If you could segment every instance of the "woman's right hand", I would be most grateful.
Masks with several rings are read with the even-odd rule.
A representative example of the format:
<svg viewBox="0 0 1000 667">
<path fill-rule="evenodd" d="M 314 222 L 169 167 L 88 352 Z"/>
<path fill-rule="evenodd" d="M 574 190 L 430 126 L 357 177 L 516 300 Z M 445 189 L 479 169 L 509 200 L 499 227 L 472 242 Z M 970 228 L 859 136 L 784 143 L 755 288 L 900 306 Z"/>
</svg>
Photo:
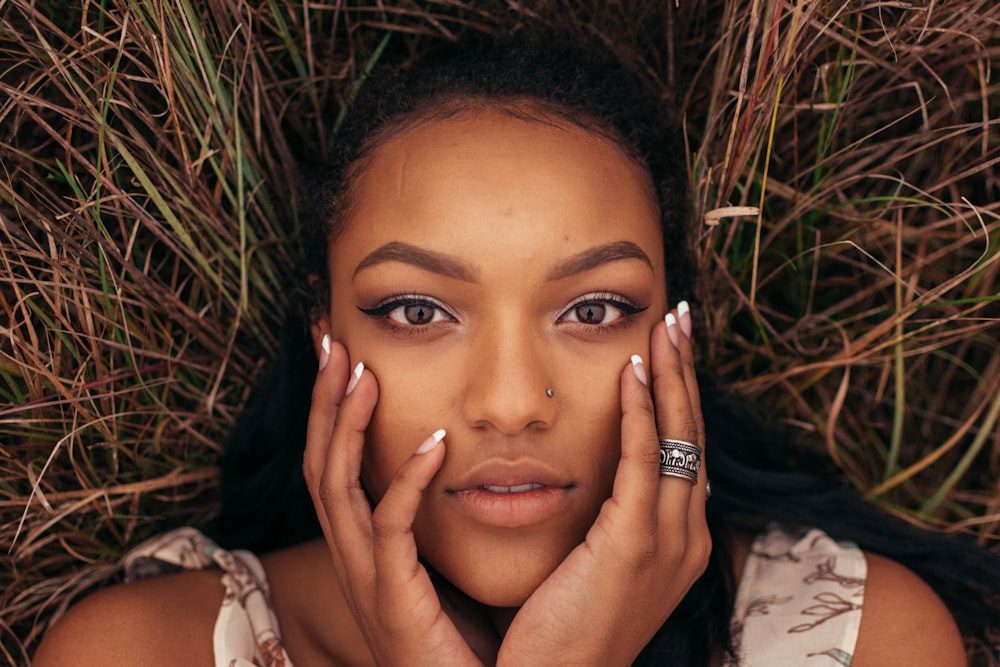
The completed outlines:
<svg viewBox="0 0 1000 667">
<path fill-rule="evenodd" d="M 360 376 L 354 381 L 345 347 L 326 339 L 313 391 L 303 466 L 305 479 L 333 561 L 341 590 L 378 665 L 428 664 L 443 665 L 480 665 L 477 651 L 488 663 L 495 659 L 498 641 L 486 628 L 468 625 L 468 610 L 453 610 L 462 624 L 461 634 L 445 610 L 424 566 L 418 561 L 412 526 L 422 494 L 443 462 L 445 445 L 431 435 L 401 467 L 373 512 L 360 480 L 365 434 L 378 399 L 378 385 L 373 375 L 359 366 Z"/>
</svg>

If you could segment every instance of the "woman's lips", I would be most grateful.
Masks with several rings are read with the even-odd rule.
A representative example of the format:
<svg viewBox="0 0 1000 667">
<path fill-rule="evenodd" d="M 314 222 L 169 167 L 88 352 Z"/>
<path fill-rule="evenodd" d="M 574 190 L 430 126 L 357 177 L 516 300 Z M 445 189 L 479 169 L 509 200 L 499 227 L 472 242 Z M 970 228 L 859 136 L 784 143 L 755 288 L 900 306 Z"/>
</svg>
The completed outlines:
<svg viewBox="0 0 1000 667">
<path fill-rule="evenodd" d="M 471 469 L 459 483 L 446 490 L 446 497 L 455 500 L 459 510 L 477 522 L 495 527 L 516 528 L 538 524 L 559 515 L 569 504 L 571 492 L 575 485 L 561 473 L 537 461 L 531 460 L 508 461 L 504 460 L 492 460 Z"/>
<path fill-rule="evenodd" d="M 487 491 L 498 493 L 521 493 L 538 489 L 544 488 L 544 485 L 536 483 L 527 483 L 513 486 L 491 485 L 484 485 L 480 488 Z"/>
</svg>

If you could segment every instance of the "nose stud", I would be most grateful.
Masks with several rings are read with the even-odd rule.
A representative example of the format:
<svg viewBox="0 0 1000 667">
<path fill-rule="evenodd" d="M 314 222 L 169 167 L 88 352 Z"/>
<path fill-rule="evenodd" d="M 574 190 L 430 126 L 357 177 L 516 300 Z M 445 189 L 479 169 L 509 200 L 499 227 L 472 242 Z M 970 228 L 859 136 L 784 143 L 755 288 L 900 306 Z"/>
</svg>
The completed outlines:
<svg viewBox="0 0 1000 667">
<path fill-rule="evenodd" d="M 546 396 L 550 398 L 554 397 L 554 390 L 550 388 L 547 388 L 545 394 L 546 392 Z"/>
</svg>

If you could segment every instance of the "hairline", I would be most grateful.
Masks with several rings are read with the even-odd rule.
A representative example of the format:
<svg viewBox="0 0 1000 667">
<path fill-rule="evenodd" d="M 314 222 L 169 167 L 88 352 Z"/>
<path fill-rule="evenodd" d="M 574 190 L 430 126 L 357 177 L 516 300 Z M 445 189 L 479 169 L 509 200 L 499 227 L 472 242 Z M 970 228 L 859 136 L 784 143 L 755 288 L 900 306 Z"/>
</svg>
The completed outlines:
<svg viewBox="0 0 1000 667">
<path fill-rule="evenodd" d="M 542 124 L 565 131 L 567 124 L 609 143 L 643 171 L 645 176 L 643 185 L 653 214 L 659 219 L 661 207 L 652 171 L 644 156 L 622 135 L 592 114 L 561 103 L 530 95 L 504 96 L 495 97 L 482 94 L 462 94 L 454 93 L 429 99 L 416 108 L 387 119 L 362 140 L 355 158 L 345 167 L 342 190 L 326 224 L 326 238 L 328 243 L 339 237 L 348 227 L 356 204 L 355 194 L 378 149 L 395 138 L 421 126 L 454 118 L 464 114 L 479 111 L 495 111 L 521 121 Z"/>
</svg>

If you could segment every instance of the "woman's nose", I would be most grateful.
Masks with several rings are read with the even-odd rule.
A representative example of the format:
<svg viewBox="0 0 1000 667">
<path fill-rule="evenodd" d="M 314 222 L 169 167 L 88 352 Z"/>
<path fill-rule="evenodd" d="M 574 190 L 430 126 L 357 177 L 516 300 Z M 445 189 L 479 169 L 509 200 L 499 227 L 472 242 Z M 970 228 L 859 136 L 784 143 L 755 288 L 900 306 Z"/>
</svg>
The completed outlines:
<svg viewBox="0 0 1000 667">
<path fill-rule="evenodd" d="M 552 355 L 547 355 L 542 338 L 535 332 L 526 333 L 505 328 L 483 334 L 471 352 L 474 359 L 470 366 L 463 408 L 463 415 L 467 423 L 474 428 L 493 428 L 506 435 L 515 435 L 529 429 L 544 429 L 554 425 L 558 412 L 559 397 L 555 392 L 548 369 Z"/>
</svg>

